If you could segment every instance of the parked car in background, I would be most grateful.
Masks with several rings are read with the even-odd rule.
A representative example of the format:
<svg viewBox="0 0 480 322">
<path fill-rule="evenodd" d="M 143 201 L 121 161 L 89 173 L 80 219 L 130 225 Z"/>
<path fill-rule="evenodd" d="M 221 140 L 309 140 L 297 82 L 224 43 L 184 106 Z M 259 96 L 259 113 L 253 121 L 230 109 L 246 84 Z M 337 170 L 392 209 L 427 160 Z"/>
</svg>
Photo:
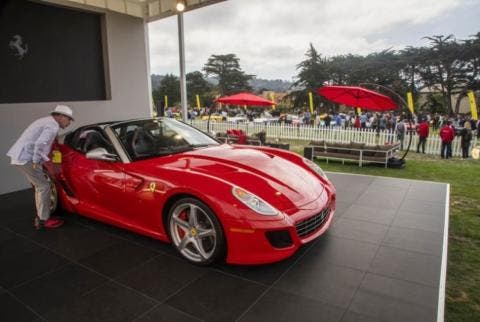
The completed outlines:
<svg viewBox="0 0 480 322">
<path fill-rule="evenodd" d="M 212 113 L 210 116 L 210 121 L 217 121 L 219 122 L 227 120 L 225 119 L 227 118 L 219 113 Z M 209 121 L 209 115 L 203 115 L 202 117 L 201 115 L 201 120 L 207 121 L 208 119 Z"/>
<path fill-rule="evenodd" d="M 227 121 L 229 122 L 238 123 L 243 123 L 248 121 L 247 115 L 240 113 L 241 114 L 237 114 L 233 117 L 227 117 Z"/>
<path fill-rule="evenodd" d="M 258 117 L 253 120 L 254 123 L 260 123 L 267 124 L 278 123 L 279 121 L 279 117 L 275 117 L 270 114 L 271 113 L 265 112 Z"/>
<path fill-rule="evenodd" d="M 291 115 L 291 117 L 290 124 L 294 125 L 298 125 L 302 123 L 302 122 L 301 118 L 297 115 Z"/>
</svg>

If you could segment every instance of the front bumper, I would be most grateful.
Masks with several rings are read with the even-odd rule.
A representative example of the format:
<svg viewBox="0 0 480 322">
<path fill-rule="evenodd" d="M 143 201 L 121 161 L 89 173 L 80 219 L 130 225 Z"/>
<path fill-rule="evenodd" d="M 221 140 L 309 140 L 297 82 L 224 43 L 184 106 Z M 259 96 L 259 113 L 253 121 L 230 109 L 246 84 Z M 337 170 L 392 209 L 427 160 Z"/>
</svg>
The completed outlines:
<svg viewBox="0 0 480 322">
<path fill-rule="evenodd" d="M 227 239 L 228 253 L 226 261 L 233 264 L 243 264 L 247 265 L 273 263 L 287 258 L 293 255 L 301 246 L 314 240 L 323 234 L 329 227 L 335 212 L 335 195 L 331 194 L 328 198 L 327 203 L 321 198 L 310 204 L 308 209 L 299 210 L 294 214 L 289 216 L 285 215 L 283 219 L 272 221 L 244 221 L 234 220 L 230 221 L 224 226 Z"/>
</svg>

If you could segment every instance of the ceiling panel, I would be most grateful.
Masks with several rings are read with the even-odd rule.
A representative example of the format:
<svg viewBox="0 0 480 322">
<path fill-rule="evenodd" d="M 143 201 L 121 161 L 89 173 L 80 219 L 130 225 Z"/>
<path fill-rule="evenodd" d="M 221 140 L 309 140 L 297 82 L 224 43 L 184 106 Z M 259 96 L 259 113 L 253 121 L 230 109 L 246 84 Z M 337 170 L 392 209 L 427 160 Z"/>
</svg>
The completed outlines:
<svg viewBox="0 0 480 322">
<path fill-rule="evenodd" d="M 78 7 L 92 10 L 99 9 L 108 10 L 141 18 L 148 22 L 154 21 L 177 14 L 175 7 L 177 0 L 40 0 L 44 2 L 59 4 L 66 6 Z M 227 1 L 225 0 L 186 0 L 186 12 L 210 5 L 220 2 Z"/>
</svg>

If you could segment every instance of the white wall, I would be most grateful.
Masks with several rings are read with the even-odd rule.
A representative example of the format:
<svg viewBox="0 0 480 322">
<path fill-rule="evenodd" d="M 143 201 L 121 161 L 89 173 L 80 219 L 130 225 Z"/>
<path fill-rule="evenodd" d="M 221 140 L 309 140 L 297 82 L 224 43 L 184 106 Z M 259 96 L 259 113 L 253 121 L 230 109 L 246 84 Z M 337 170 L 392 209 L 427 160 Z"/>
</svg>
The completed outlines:
<svg viewBox="0 0 480 322">
<path fill-rule="evenodd" d="M 31 122 L 40 117 L 46 116 L 59 103 L 67 104 L 73 108 L 75 121 L 68 129 L 72 129 L 85 124 L 108 120 L 121 120 L 140 117 L 151 116 L 151 110 L 148 50 L 148 40 L 147 29 L 142 19 L 109 12 L 106 15 L 106 31 L 108 58 L 108 65 L 111 93 L 111 100 L 101 101 L 31 103 L 9 104 L 0 104 L 0 194 L 28 188 L 29 184 L 17 170 L 9 164 L 10 160 L 5 154 L 21 133 Z"/>
</svg>

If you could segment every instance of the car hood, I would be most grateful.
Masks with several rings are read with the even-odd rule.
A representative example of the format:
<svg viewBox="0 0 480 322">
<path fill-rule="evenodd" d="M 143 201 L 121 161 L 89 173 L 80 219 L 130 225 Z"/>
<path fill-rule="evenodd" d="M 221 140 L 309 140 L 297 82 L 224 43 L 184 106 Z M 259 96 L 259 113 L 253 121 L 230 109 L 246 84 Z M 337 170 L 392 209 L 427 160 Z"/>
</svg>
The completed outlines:
<svg viewBox="0 0 480 322">
<path fill-rule="evenodd" d="M 163 163 L 161 166 L 209 176 L 250 191 L 263 199 L 279 210 L 287 213 L 302 209 L 307 209 L 312 202 L 322 196 L 326 199 L 326 194 L 322 194 L 324 190 L 322 182 L 310 171 L 290 161 L 271 153 L 253 148 L 238 147 L 226 145 L 205 148 L 178 154 L 176 158 L 167 164 Z"/>
</svg>

